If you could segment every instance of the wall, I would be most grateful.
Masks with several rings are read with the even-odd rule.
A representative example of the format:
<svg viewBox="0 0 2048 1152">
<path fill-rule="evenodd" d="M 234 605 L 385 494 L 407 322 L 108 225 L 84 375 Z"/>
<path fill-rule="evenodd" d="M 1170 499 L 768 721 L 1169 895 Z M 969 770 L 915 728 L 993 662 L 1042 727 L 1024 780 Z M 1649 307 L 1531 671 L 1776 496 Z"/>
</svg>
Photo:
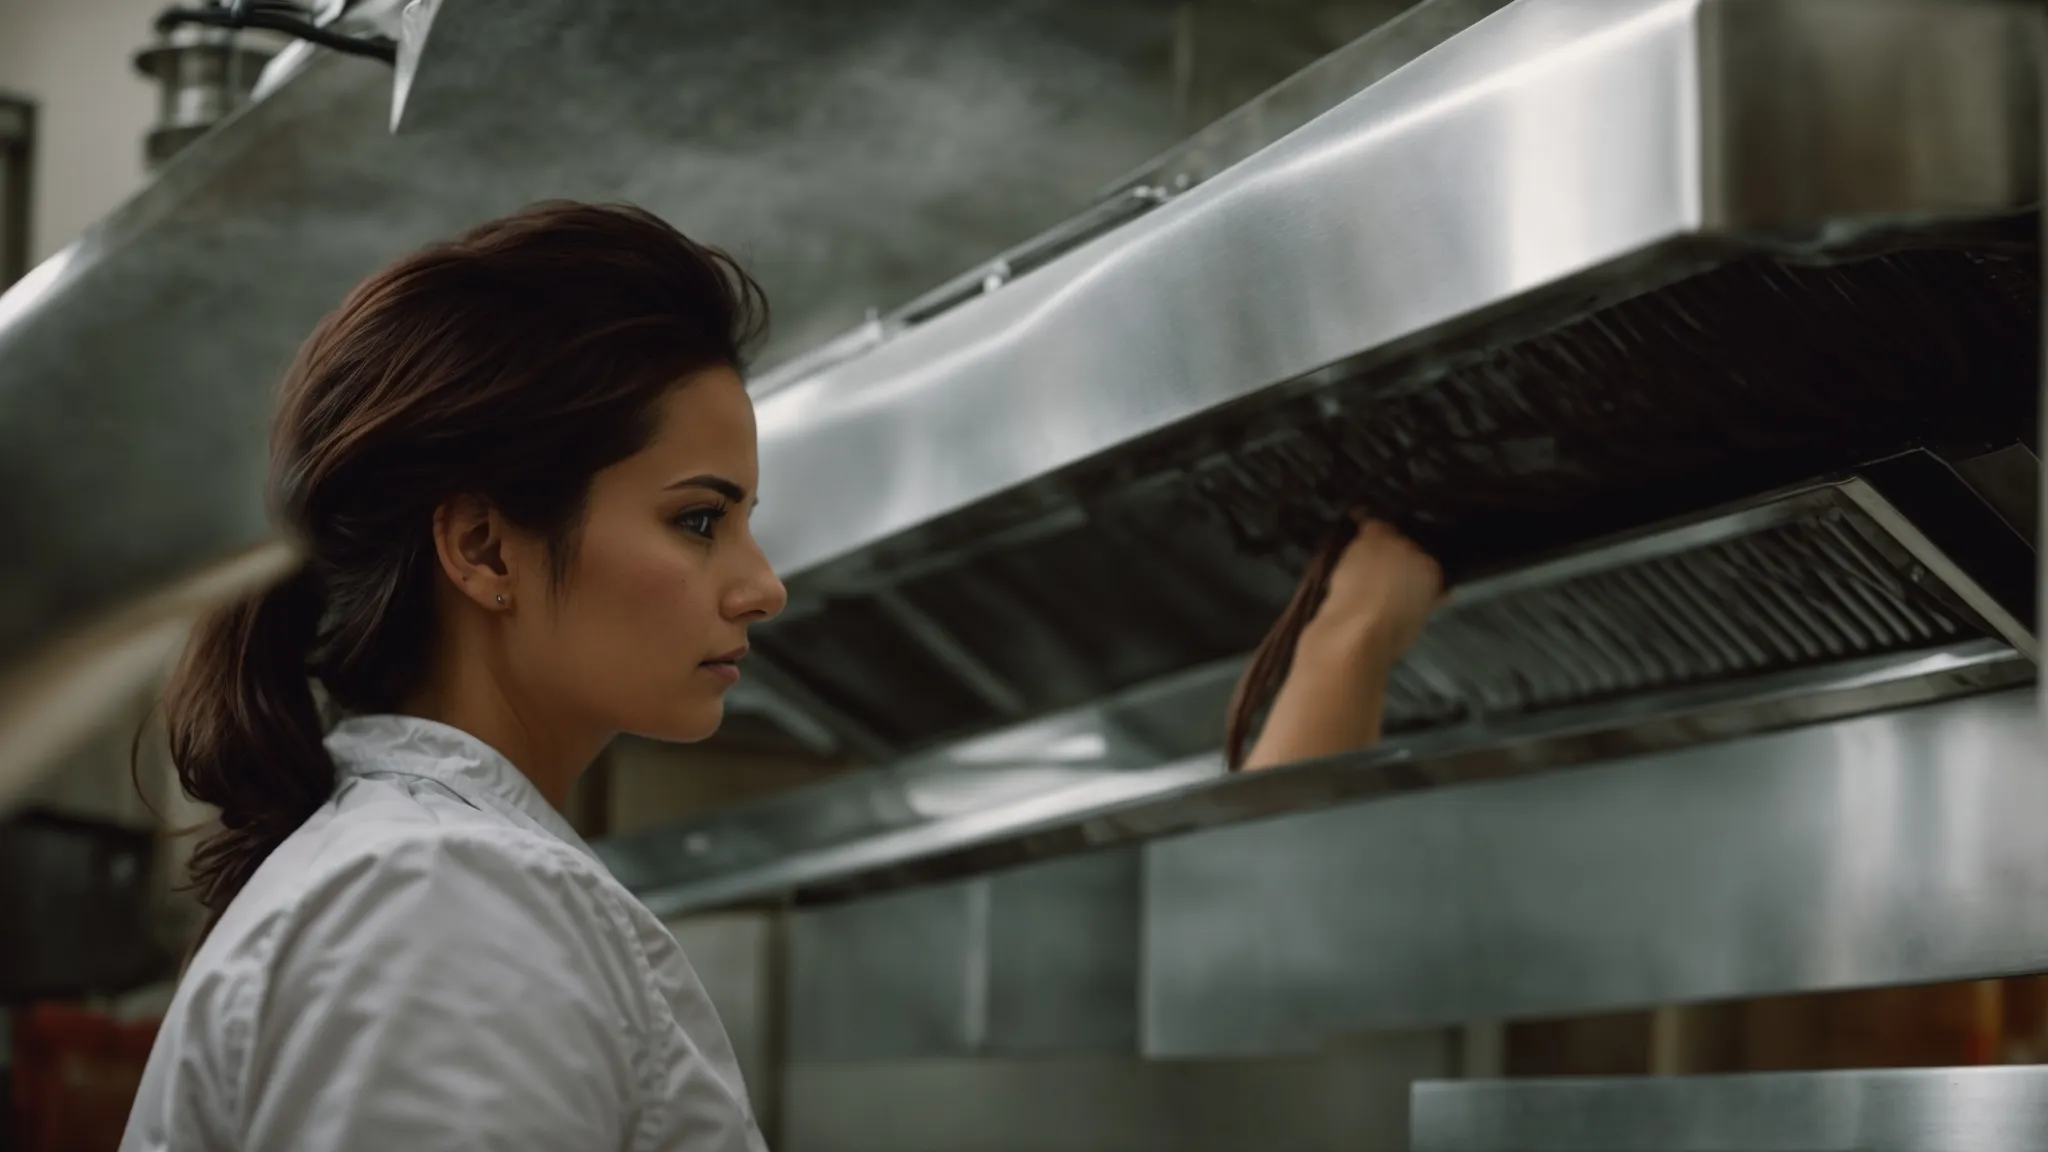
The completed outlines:
<svg viewBox="0 0 2048 1152">
<path fill-rule="evenodd" d="M 38 105 L 38 144 L 31 211 L 31 258 L 38 261 L 55 252 L 141 187 L 145 180 L 142 140 L 155 116 L 155 90 L 132 68 L 132 56 L 152 39 L 151 21 L 169 0 L 0 0 L 0 88 L 31 97 Z"/>
</svg>

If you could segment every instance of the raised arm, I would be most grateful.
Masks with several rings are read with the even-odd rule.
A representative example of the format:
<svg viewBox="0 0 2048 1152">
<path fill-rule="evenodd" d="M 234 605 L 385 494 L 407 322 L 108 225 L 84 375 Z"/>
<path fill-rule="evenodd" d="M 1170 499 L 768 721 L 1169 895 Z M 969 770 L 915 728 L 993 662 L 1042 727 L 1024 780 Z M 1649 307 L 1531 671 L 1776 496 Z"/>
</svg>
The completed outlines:
<svg viewBox="0 0 2048 1152">
<path fill-rule="evenodd" d="M 1388 525 L 1367 520 L 1331 567 L 1326 593 L 1301 630 L 1263 726 L 1240 767 L 1249 771 L 1372 745 L 1379 740 L 1391 667 L 1416 639 L 1443 589 L 1438 563 Z"/>
</svg>

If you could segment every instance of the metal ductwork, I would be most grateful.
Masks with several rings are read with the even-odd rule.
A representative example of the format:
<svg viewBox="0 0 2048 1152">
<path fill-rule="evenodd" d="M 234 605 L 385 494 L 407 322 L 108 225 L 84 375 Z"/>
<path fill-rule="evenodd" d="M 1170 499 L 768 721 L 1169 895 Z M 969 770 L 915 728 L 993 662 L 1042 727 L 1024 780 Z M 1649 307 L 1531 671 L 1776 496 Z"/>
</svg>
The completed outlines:
<svg viewBox="0 0 2048 1152">
<path fill-rule="evenodd" d="M 232 114 L 251 94 L 274 51 L 246 43 L 234 31 L 188 24 L 160 33 L 157 42 L 136 56 L 135 68 L 159 87 L 159 119 L 145 140 L 145 158 L 153 170 Z"/>
<path fill-rule="evenodd" d="M 1092 211 L 760 382 L 765 503 L 757 529 L 793 590 L 790 612 L 758 632 L 758 703 L 889 766 L 604 848 L 619 873 L 668 913 L 772 895 L 825 899 L 1362 796 L 1667 747 L 2025 682 L 2034 677 L 2043 14 L 2031 3 L 1795 0 L 1438 0 L 1356 43 L 1118 184 Z M 1445 561 L 1456 590 L 1397 674 L 1381 749 L 1248 778 L 1222 778 L 1214 750 L 1236 665 L 1285 599 L 1304 555 L 1355 504 L 1398 522 Z"/>
<path fill-rule="evenodd" d="M 1937 459 L 1917 451 L 1842 477 L 1606 541 L 1456 588 L 1396 675 L 1389 702 L 1390 741 L 1364 754 L 1246 776 L 1226 776 L 1215 747 L 1238 660 L 1217 661 L 1083 707 L 676 826 L 611 840 L 600 847 L 615 872 L 665 915 L 792 893 L 803 901 L 831 900 L 1380 794 L 1480 780 L 1925 702 L 2027 682 L 2036 673 L 2030 604 L 2031 549 Z M 1948 553 L 1918 525 L 1947 525 Z M 1962 566 L 1958 554 L 1997 578 L 1987 586 Z"/>
<path fill-rule="evenodd" d="M 344 6 L 363 32 L 402 35 L 396 68 L 295 44 L 278 55 L 247 106 L 180 153 L 143 192 L 0 297 L 0 650 L 0 804 L 149 685 L 196 609 L 275 576 L 290 557 L 271 537 L 261 500 L 266 420 L 277 375 L 297 342 L 357 278 L 412 247 L 542 197 L 634 200 L 741 256 L 775 300 L 776 341 L 763 355 L 781 360 L 1083 209 L 1105 184 L 1253 93 L 1310 63 L 1399 5 L 1393 0 L 1274 4 L 1216 0 L 1185 12 L 1152 0 L 905 0 L 854 6 L 788 0 L 652 5 L 626 0 L 444 0 L 397 7 L 379 0 Z"/>
</svg>

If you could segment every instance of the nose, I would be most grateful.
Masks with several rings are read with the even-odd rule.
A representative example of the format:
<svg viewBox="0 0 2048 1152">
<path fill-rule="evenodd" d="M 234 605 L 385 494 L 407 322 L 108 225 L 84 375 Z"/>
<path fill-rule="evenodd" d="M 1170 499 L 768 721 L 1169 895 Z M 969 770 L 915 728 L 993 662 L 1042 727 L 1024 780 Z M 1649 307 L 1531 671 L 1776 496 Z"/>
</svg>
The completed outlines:
<svg viewBox="0 0 2048 1152">
<path fill-rule="evenodd" d="M 749 563 L 731 587 L 727 597 L 726 612 L 728 618 L 740 623 L 758 623 L 773 618 L 785 608 L 788 600 L 787 590 L 760 549 L 749 541 Z"/>
</svg>

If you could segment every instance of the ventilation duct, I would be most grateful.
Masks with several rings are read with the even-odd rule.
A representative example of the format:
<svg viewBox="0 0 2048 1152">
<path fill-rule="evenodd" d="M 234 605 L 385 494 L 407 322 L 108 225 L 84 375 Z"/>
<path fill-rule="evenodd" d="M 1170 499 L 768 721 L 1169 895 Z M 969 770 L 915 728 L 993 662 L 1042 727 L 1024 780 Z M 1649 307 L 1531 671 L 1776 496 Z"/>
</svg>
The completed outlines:
<svg viewBox="0 0 2048 1152">
<path fill-rule="evenodd" d="M 791 893 L 801 901 L 830 900 L 1381 793 L 1467 782 L 1912 704 L 2026 682 L 2034 675 L 2033 550 L 1937 458 L 1915 452 L 1850 475 L 1606 541 L 1457 587 L 1396 673 L 1388 707 L 1389 740 L 1365 753 L 1251 775 L 1227 776 L 1214 749 L 1238 662 L 1220 661 L 1100 702 L 680 825 L 611 840 L 600 847 L 614 871 L 664 915 Z"/>
<path fill-rule="evenodd" d="M 891 768 L 607 848 L 624 875 L 669 910 L 782 892 L 824 898 L 1361 795 L 1664 747 L 2015 683 L 2033 677 L 2042 12 L 2029 3 L 1787 0 L 1519 0 L 1506 6 L 1427 4 L 1293 83 L 1325 92 L 1334 73 L 1378 79 L 1319 114 L 1293 84 L 1268 94 L 1284 136 L 1248 147 L 1258 105 L 1118 184 L 1100 210 L 760 383 L 765 545 L 789 575 L 791 610 L 758 632 L 761 698 Z M 1284 601 L 1305 556 L 1353 504 L 1397 522 L 1445 561 L 1454 594 L 1395 676 L 1388 745 L 1362 756 L 1239 780 L 1213 779 L 1222 702 L 1237 664 Z M 942 776 L 989 789 L 988 804 L 948 816 L 907 798 Z M 961 751 L 1030 742 L 1004 768 Z M 1102 747 L 1096 763 L 1045 750 Z"/>
<path fill-rule="evenodd" d="M 262 502 L 265 426 L 278 375 L 298 341 L 358 278 L 406 250 L 540 198 L 630 199 L 741 255 L 775 301 L 775 360 L 817 343 L 876 308 L 888 308 L 1085 207 L 1104 185 L 1237 101 L 1312 61 L 1390 7 L 1386 0 L 1295 5 L 1207 3 L 1191 22 L 1155 0 L 901 0 L 852 6 L 773 0 L 651 4 L 630 0 L 448 0 L 411 5 L 321 3 L 319 19 L 358 37 L 403 34 L 397 68 L 298 42 L 278 54 L 246 107 L 179 153 L 142 192 L 0 297 L 0 570 L 0 803 L 148 688 L 194 610 L 274 576 L 292 557 L 273 540 Z"/>
</svg>

